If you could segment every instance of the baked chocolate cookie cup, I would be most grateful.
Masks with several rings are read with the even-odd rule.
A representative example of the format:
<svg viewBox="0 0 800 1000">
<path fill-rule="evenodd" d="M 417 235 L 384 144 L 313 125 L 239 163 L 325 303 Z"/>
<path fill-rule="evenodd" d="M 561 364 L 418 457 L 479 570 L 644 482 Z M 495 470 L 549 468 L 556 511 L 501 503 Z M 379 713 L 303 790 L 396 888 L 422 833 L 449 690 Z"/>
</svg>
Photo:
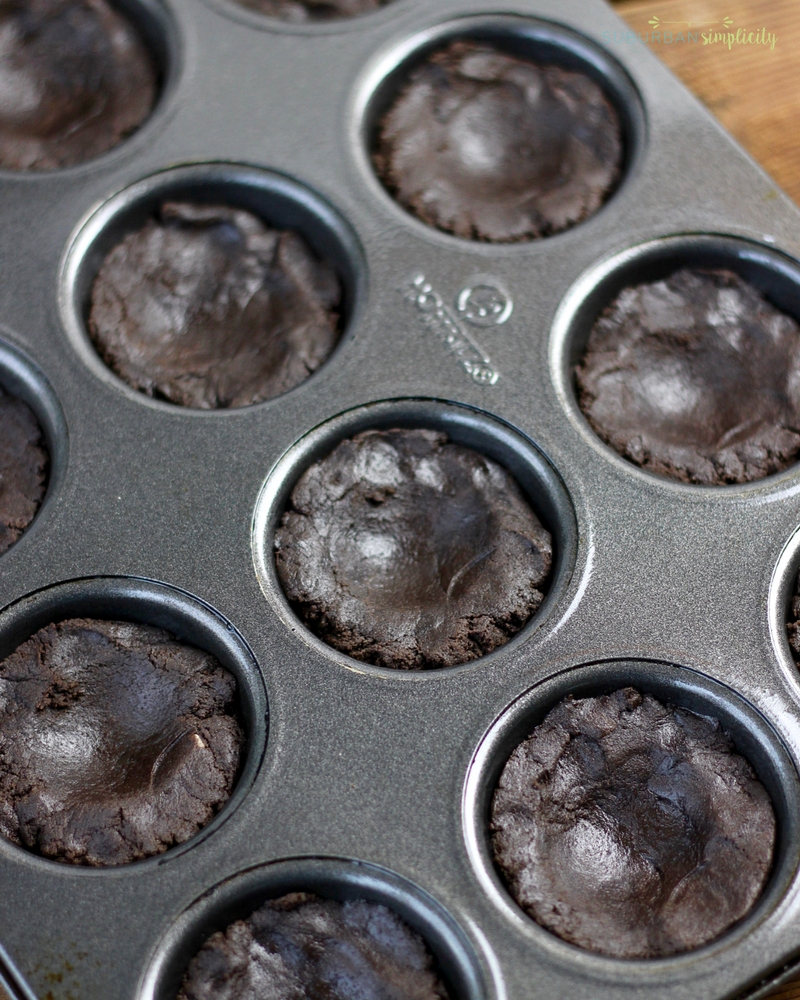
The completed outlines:
<svg viewBox="0 0 800 1000">
<path fill-rule="evenodd" d="M 596 967 L 611 964 L 631 968 L 668 963 L 675 967 L 713 949 L 730 949 L 743 942 L 757 925 L 771 918 L 796 872 L 796 848 L 800 841 L 800 782 L 794 762 L 772 725 L 752 706 L 728 688 L 693 670 L 661 663 L 617 661 L 574 668 L 543 682 L 512 704 L 487 733 L 472 762 L 465 787 L 464 818 L 468 852 L 486 893 L 503 913 L 509 928 L 525 937 L 535 951 L 542 950 L 556 957 L 562 950 Z M 712 739 L 733 748 L 735 767 L 755 775 L 763 796 L 768 796 L 776 820 L 771 869 L 759 896 L 744 914 L 715 936 L 707 935 L 697 946 L 667 950 L 664 957 L 625 957 L 617 939 L 609 939 L 609 947 L 579 947 L 553 932 L 550 920 L 535 919 L 518 903 L 495 858 L 491 833 L 491 818 L 500 778 L 511 756 L 558 705 L 569 699 L 598 699 L 628 689 L 638 693 L 634 701 L 654 704 L 653 699 L 682 713 L 688 734 L 699 716 L 699 731 L 708 731 Z M 609 892 L 608 906 L 614 911 L 613 886 L 602 887 L 611 876 L 612 857 L 593 869 L 587 860 L 584 875 L 593 882 L 592 891 Z M 662 779 L 665 805 L 670 809 L 669 770 L 652 777 L 656 785 Z M 552 914 L 556 924 L 561 920 L 569 922 L 570 904 L 555 904 Z M 581 865 L 576 861 L 567 877 L 582 875 Z M 526 807 L 520 806 L 520 818 L 528 815 Z M 726 809 L 724 793 L 717 806 Z M 569 803 L 563 816 L 571 816 Z"/>
<path fill-rule="evenodd" d="M 0 117 L 0 171 L 13 171 L 17 176 L 46 177 L 56 171 L 80 169 L 117 153 L 158 118 L 163 100 L 178 75 L 180 62 L 180 40 L 168 8 L 156 0 L 73 0 L 56 4 L 47 0 L 21 0 L 4 11 L 4 20 L 9 41 L 2 58 L 4 72 L 8 79 L 7 102 Z"/>
<path fill-rule="evenodd" d="M 306 616 L 303 604 L 290 600 L 276 565 L 275 547 L 293 492 L 304 473 L 332 453 L 341 442 L 372 432 L 419 430 L 426 432 L 425 447 L 436 449 L 449 440 L 463 454 L 466 448 L 500 468 L 498 475 L 515 480 L 514 493 L 528 507 L 550 538 L 547 575 L 541 579 L 546 592 L 533 613 L 492 650 L 498 654 L 539 627 L 562 595 L 572 573 L 578 543 L 573 509 L 559 477 L 535 446 L 504 425 L 478 411 L 430 400 L 401 400 L 376 403 L 347 412 L 312 431 L 282 458 L 265 482 L 255 510 L 253 530 L 253 555 L 258 578 L 266 597 L 293 628 L 301 624 L 303 639 L 328 655 L 351 658 L 338 647 L 317 637 L 318 628 Z M 356 659 L 360 668 L 397 672 L 382 655 L 375 658 Z M 456 668 L 483 658 L 480 652 L 471 654 L 439 668 Z M 464 568 L 479 571 L 488 551 L 481 550 Z M 413 663 L 414 669 L 429 669 L 437 663 Z M 379 507 L 382 499 L 376 495 L 373 506 Z M 364 502 L 368 507 L 373 503 L 366 497 Z"/>
<path fill-rule="evenodd" d="M 608 54 L 583 37 L 558 26 L 525 18 L 482 16 L 439 25 L 412 38 L 378 62 L 365 85 L 358 110 L 363 148 L 384 194 L 419 224 L 461 239 L 498 244 L 526 243 L 561 233 L 593 217 L 611 200 L 631 170 L 645 140 L 645 123 L 637 93 L 624 71 Z"/>
<path fill-rule="evenodd" d="M 147 581 L 97 577 L 60 584 L 21 599 L 0 614 L 0 659 L 23 658 L 5 693 L 17 707 L 8 718 L 9 730 L 2 781 L 4 792 L 0 850 L 19 864 L 67 863 L 77 871 L 99 873 L 124 866 L 159 863 L 210 836 L 242 801 L 257 774 L 266 744 L 267 706 L 262 679 L 249 651 L 236 632 L 212 610 L 179 591 Z M 95 673 L 80 663 L 87 656 L 98 664 Z M 25 754 L 16 773 L 11 752 Z M 25 652 L 31 639 L 37 644 L 33 661 Z"/>
<path fill-rule="evenodd" d="M 703 235 L 666 237 L 628 250 L 596 265 L 576 282 L 561 304 L 551 334 L 551 368 L 558 393 L 573 423 L 605 455 L 666 482 L 711 490 L 757 488 L 763 481 L 791 474 L 800 454 L 800 437 L 796 430 L 793 368 L 800 368 L 800 265 L 776 250 L 730 236 Z M 639 329 L 636 318 L 640 309 L 649 309 L 649 325 L 640 338 L 643 345 L 627 334 Z M 704 341 L 702 322 L 710 332 Z"/>
<path fill-rule="evenodd" d="M 0 487 L 0 555 L 11 549 L 37 525 L 37 531 L 43 509 L 59 489 L 66 466 L 68 447 L 68 435 L 61 407 L 49 382 L 36 365 L 7 339 L 0 339 L 0 403 L 4 425 Z M 0 338 L 6 332 L 0 329 Z"/>
<path fill-rule="evenodd" d="M 59 299 L 62 321 L 73 346 L 96 374 L 142 399 L 190 410 L 235 409 L 267 401 L 301 386 L 336 354 L 352 323 L 366 282 L 361 252 L 353 232 L 330 205 L 302 185 L 269 171 L 232 164 L 209 164 L 174 168 L 155 174 L 118 193 L 81 223 L 65 251 L 60 274 Z M 220 259 L 220 292 L 213 301 L 196 305 L 201 317 L 208 313 L 209 346 L 182 348 L 179 337 L 160 336 L 161 326 L 171 314 L 167 276 L 161 289 L 156 261 L 167 251 L 170 227 L 175 225 L 178 239 L 194 240 L 201 268 Z M 115 332 L 126 309 L 120 288 L 137 294 L 135 275 L 126 273 L 126 252 L 135 265 L 147 268 L 152 287 L 150 298 L 139 306 L 130 344 L 119 340 Z M 223 319 L 215 315 L 240 295 L 242 322 L 231 324 L 230 354 L 226 356 L 227 311 Z M 250 288 L 254 275 L 261 281 L 263 314 L 245 323 L 255 297 Z M 241 250 L 240 258 L 227 260 L 228 246 Z M 137 331 L 145 331 L 148 343 L 137 347 Z M 256 385 L 253 378 L 263 367 L 265 377 Z M 274 349 L 263 329 L 276 334 Z M 241 344 L 243 326 L 253 337 Z M 306 308 L 305 290 L 316 297 Z M 199 281 L 198 276 L 189 274 L 183 284 Z M 229 377 L 223 368 L 227 357 L 232 368 Z M 180 312 L 187 304 L 175 302 Z"/>
<path fill-rule="evenodd" d="M 485 974 L 471 941 L 446 909 L 426 892 L 408 880 L 377 866 L 353 860 L 330 858 L 300 858 L 280 861 L 236 875 L 206 892 L 178 917 L 152 958 L 136 1000 L 175 1000 L 189 964 L 211 935 L 224 930 L 237 920 L 245 920 L 267 901 L 278 899 L 292 893 L 310 893 L 318 897 L 342 902 L 361 900 L 387 908 L 424 942 L 433 960 L 429 970 L 442 982 L 451 1000 L 486 1000 Z"/>
</svg>

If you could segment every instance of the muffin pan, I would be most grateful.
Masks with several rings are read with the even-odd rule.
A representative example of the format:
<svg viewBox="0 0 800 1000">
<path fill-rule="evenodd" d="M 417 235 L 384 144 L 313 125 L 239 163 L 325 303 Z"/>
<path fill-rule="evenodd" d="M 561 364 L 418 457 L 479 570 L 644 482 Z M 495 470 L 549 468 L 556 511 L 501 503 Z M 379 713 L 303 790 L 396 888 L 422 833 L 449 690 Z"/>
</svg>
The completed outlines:
<svg viewBox="0 0 800 1000">
<path fill-rule="evenodd" d="M 0 173 L 0 382 L 32 405 L 47 437 L 52 462 L 46 499 L 31 527 L 0 560 L 0 653 L 6 654 L 44 623 L 73 616 L 114 617 L 160 625 L 216 654 L 236 675 L 249 748 L 233 798 L 211 824 L 185 845 L 128 867 L 94 870 L 51 863 L 0 840 L 0 982 L 15 1000 L 171 1000 L 187 963 L 206 936 L 271 897 L 296 889 L 386 902 L 424 934 L 457 1000 L 541 1000 L 556 996 L 710 1000 L 758 994 L 800 956 L 800 683 L 782 626 L 800 563 L 800 473 L 797 468 L 743 487 L 699 488 L 657 478 L 625 462 L 598 440 L 577 408 L 570 372 L 592 320 L 623 283 L 696 262 L 730 266 L 800 320 L 800 212 L 600 0 L 400 0 L 353 20 L 297 25 L 269 19 L 224 0 L 138 0 L 161 67 L 164 81 L 155 114 L 132 138 L 93 162 L 47 174 Z M 749 916 L 717 941 L 694 952 L 654 961 L 619 961 L 575 949 L 532 922 L 510 899 L 488 856 L 487 809 L 495 779 L 513 745 L 568 691 L 595 695 L 623 682 L 721 719 L 772 795 L 778 821 L 778 847 L 772 881 Z M 555 568 L 544 607 L 516 637 L 490 655 L 453 669 L 415 673 L 388 671 L 349 659 L 313 637 L 292 613 L 275 577 L 271 538 L 290 490 L 309 463 L 358 430 L 392 426 L 431 426 L 507 465 L 554 537 Z M 166 196 L 186 196 L 248 207 L 274 225 L 295 227 L 339 272 L 346 294 L 340 345 L 321 370 L 283 397 L 239 410 L 196 411 L 147 398 L 107 370 L 85 333 L 89 289 L 101 257 Z M 597 215 L 558 235 L 528 244 L 490 245 L 458 239 L 425 226 L 397 205 L 374 175 L 370 155 L 377 120 L 407 73 L 431 48 L 457 37 L 480 39 L 586 71 L 601 84 L 625 123 L 626 167 L 616 190 Z"/>
</svg>

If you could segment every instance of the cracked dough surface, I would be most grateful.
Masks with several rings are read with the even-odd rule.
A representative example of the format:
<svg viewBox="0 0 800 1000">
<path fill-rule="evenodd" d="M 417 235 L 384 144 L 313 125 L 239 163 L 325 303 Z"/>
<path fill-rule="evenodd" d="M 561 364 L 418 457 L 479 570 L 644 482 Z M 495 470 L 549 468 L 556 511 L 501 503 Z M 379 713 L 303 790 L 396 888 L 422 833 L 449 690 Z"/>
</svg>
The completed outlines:
<svg viewBox="0 0 800 1000">
<path fill-rule="evenodd" d="M 0 554 L 11 547 L 33 520 L 40 506 L 45 493 L 48 458 L 41 429 L 31 409 L 21 400 L 0 389 Z"/>
<path fill-rule="evenodd" d="M 104 361 L 124 380 L 143 393 L 181 405 L 204 409 L 240 407 L 271 399 L 300 384 L 328 358 L 338 341 L 340 283 L 332 265 L 318 260 L 297 232 L 273 230 L 248 211 L 224 207 L 169 201 L 139 231 L 128 234 L 105 258 L 92 289 L 89 331 Z"/>
<path fill-rule="evenodd" d="M 623 958 L 654 958 L 692 950 L 715 939 L 749 912 L 762 892 L 772 868 L 776 821 L 770 798 L 747 761 L 736 753 L 732 742 L 717 720 L 664 704 L 629 687 L 601 697 L 563 700 L 512 754 L 501 775 L 492 803 L 491 818 L 494 856 L 515 900 L 540 924 L 567 941 L 592 951 Z"/>
<path fill-rule="evenodd" d="M 150 114 L 157 96 L 158 80 L 155 64 L 136 28 L 105 0 L 10 0 L 0 10 L 0 166 L 17 170 L 52 170 L 84 162 L 110 150 L 141 125 Z"/>
<path fill-rule="evenodd" d="M 366 431 L 340 443 L 330 455 L 309 468 L 296 485 L 275 541 L 277 570 L 287 596 L 312 630 L 329 644 L 351 656 L 374 664 L 403 669 L 425 669 L 451 666 L 477 658 L 506 643 L 533 615 L 542 602 L 552 559 L 551 540 L 507 470 L 477 452 L 450 442 L 446 435 L 432 430 Z"/>
<path fill-rule="evenodd" d="M 343 901 L 320 898 L 309 893 L 293 893 L 266 903 L 248 918 L 236 922 L 211 937 L 190 964 L 177 1000 L 346 1000 L 448 1000 L 449 995 L 435 968 L 434 960 L 423 939 L 396 914 L 381 904 L 358 899 Z"/>
<path fill-rule="evenodd" d="M 155 855 L 190 838 L 213 818 L 232 792 L 245 741 L 233 709 L 236 681 L 210 654 L 177 640 L 163 629 L 121 622 L 74 619 L 43 627 L 0 664 L 0 832 L 10 840 L 52 860 L 94 866 L 119 865 Z"/>
</svg>

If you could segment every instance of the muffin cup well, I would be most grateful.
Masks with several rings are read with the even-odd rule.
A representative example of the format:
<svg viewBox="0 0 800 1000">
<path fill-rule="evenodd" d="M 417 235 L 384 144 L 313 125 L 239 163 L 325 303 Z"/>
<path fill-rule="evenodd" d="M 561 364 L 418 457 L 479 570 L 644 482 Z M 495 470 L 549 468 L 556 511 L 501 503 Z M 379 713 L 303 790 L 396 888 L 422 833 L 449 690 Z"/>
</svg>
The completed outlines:
<svg viewBox="0 0 800 1000">
<path fill-rule="evenodd" d="M 573 668 L 550 678 L 521 696 L 493 723 L 474 755 L 464 786 L 463 817 L 468 854 L 485 893 L 511 924 L 536 946 L 566 957 L 580 955 L 581 961 L 595 966 L 637 968 L 694 963 L 700 955 L 740 942 L 778 907 L 796 873 L 800 846 L 800 778 L 791 755 L 767 720 L 734 691 L 692 669 L 650 661 L 612 661 Z M 772 872 L 761 895 L 749 914 L 717 939 L 697 949 L 664 959 L 619 959 L 588 952 L 562 940 L 531 919 L 512 898 L 493 859 L 489 830 L 489 821 L 492 798 L 501 773 L 514 749 L 542 722 L 547 714 L 569 694 L 578 698 L 605 695 L 628 685 L 665 703 L 718 719 L 733 741 L 736 752 L 749 762 L 771 799 L 776 819 L 776 838 Z"/>
<path fill-rule="evenodd" d="M 618 114 L 622 131 L 623 155 L 620 177 L 603 206 L 588 219 L 567 228 L 564 233 L 584 224 L 605 210 L 635 167 L 646 141 L 646 122 L 641 100 L 628 74 L 610 54 L 584 36 L 555 23 L 515 15 L 479 15 L 450 20 L 415 34 L 379 56 L 365 74 L 359 87 L 354 112 L 354 141 L 363 169 L 373 188 L 409 224 L 421 231 L 463 244 L 465 239 L 432 228 L 397 203 L 376 174 L 371 158 L 378 145 L 380 123 L 413 71 L 435 52 L 456 41 L 470 41 L 487 43 L 512 56 L 583 73 L 598 84 Z M 509 244 L 480 244 L 508 251 Z M 511 245 L 524 248 L 530 245 L 530 239 Z M 548 242 L 562 234 L 545 237 Z"/>
<path fill-rule="evenodd" d="M 170 8 L 161 0 L 108 0 L 110 6 L 132 25 L 142 40 L 152 60 L 156 75 L 156 96 L 149 114 L 140 125 L 115 145 L 96 156 L 65 167 L 43 170 L 16 170 L 0 166 L 0 177 L 37 182 L 57 181 L 65 176 L 91 171 L 125 157 L 135 150 L 142 138 L 147 142 L 147 136 L 164 120 L 181 75 L 183 60 L 183 40 Z"/>
<path fill-rule="evenodd" d="M 0 385 L 11 395 L 20 399 L 31 408 L 41 428 L 48 454 L 47 480 L 43 500 L 32 522 L 9 551 L 11 551 L 28 537 L 32 531 L 38 531 L 44 513 L 59 490 L 65 474 L 69 447 L 67 426 L 61 406 L 49 381 L 30 358 L 6 339 L 2 339 L 4 331 L 0 327 Z"/>
<path fill-rule="evenodd" d="M 481 968 L 471 944 L 452 916 L 433 898 L 411 882 L 377 866 L 353 860 L 329 858 L 300 858 L 280 861 L 242 873 L 212 888 L 192 904 L 175 922 L 154 956 L 140 986 L 137 1000 L 173 1000 L 190 961 L 210 935 L 249 915 L 266 901 L 289 893 L 302 891 L 337 900 L 363 899 L 384 905 L 395 912 L 423 937 L 434 956 L 454 1000 L 485 1000 L 487 993 Z"/>
<path fill-rule="evenodd" d="M 21 599 L 0 612 L 0 659 L 4 659 L 41 628 L 49 624 L 80 617 L 142 624 L 165 629 L 177 638 L 213 655 L 237 680 L 235 707 L 245 733 L 245 745 L 238 776 L 231 795 L 211 821 L 188 840 L 159 855 L 121 866 L 125 869 L 164 864 L 167 859 L 185 852 L 217 830 L 245 798 L 256 777 L 265 751 L 268 729 L 268 705 L 263 680 L 250 650 L 232 625 L 211 608 L 181 591 L 163 584 L 132 578 L 105 577 L 69 581 L 36 592 Z M 0 851 L 20 862 L 39 865 L 65 867 L 0 838 Z M 70 873 L 96 877 L 120 871 L 120 867 L 92 868 L 70 866 Z"/>
<path fill-rule="evenodd" d="M 775 654 L 796 700 L 800 703 L 800 665 L 796 662 L 788 640 L 787 625 L 800 571 L 800 526 L 793 533 L 781 552 L 774 569 L 770 583 L 768 601 L 768 623 L 770 636 Z"/>
<path fill-rule="evenodd" d="M 761 490 L 796 474 L 796 465 L 775 475 L 743 484 L 708 486 L 683 483 L 648 471 L 627 460 L 597 436 L 578 405 L 574 369 L 581 360 L 594 324 L 603 311 L 624 288 L 643 283 L 660 281 L 682 268 L 726 269 L 734 273 L 760 291 L 768 301 L 800 323 L 800 263 L 776 250 L 737 237 L 711 234 L 695 234 L 663 237 L 628 249 L 599 262 L 582 275 L 573 285 L 561 303 L 553 323 L 550 345 L 550 369 L 557 393 L 570 420 L 586 440 L 607 459 L 632 474 L 677 490 L 709 496 L 735 492 Z"/>
<path fill-rule="evenodd" d="M 74 349 L 94 373 L 136 399 L 152 406 L 185 412 L 219 414 L 220 410 L 200 411 L 153 399 L 124 382 L 103 362 L 87 332 L 93 282 L 108 253 L 129 234 L 140 229 L 164 201 L 184 200 L 201 204 L 221 205 L 247 210 L 273 228 L 296 230 L 320 259 L 332 262 L 342 284 L 341 337 L 333 353 L 321 367 L 333 359 L 353 324 L 366 286 L 365 266 L 358 241 L 343 218 L 319 196 L 296 181 L 273 172 L 237 164 L 209 163 L 171 168 L 145 178 L 117 193 L 82 221 L 74 231 L 62 260 L 59 279 L 59 305 L 62 322 Z"/>
<path fill-rule="evenodd" d="M 506 425 L 481 412 L 466 407 L 429 399 L 404 399 L 378 402 L 346 412 L 317 427 L 296 443 L 276 464 L 263 485 L 254 513 L 252 537 L 252 549 L 256 573 L 263 592 L 283 620 L 292 628 L 299 628 L 306 641 L 326 655 L 364 670 L 394 676 L 403 675 L 407 672 L 375 666 L 350 658 L 316 637 L 297 616 L 287 600 L 277 576 L 274 553 L 274 537 L 297 481 L 310 466 L 332 452 L 339 442 L 364 431 L 394 428 L 421 428 L 444 432 L 454 443 L 473 449 L 499 463 L 514 477 L 534 512 L 553 538 L 553 564 L 544 601 L 531 620 L 507 643 L 488 655 L 498 655 L 522 641 L 543 623 L 564 592 L 572 575 L 577 549 L 577 526 L 571 502 L 559 477 L 536 446 Z M 472 667 L 486 657 L 481 658 L 445 670 Z"/>
</svg>

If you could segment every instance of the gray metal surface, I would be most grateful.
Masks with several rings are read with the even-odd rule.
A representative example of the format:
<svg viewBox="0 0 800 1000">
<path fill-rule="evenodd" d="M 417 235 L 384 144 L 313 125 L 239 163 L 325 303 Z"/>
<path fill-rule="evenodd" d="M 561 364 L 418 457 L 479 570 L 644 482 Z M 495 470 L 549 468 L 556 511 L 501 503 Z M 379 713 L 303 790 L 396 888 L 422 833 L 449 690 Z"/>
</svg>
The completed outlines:
<svg viewBox="0 0 800 1000">
<path fill-rule="evenodd" d="M 800 213 L 643 46 L 627 42 L 622 22 L 598 0 L 400 0 L 364 19 L 312 27 L 278 25 L 219 0 L 147 0 L 168 81 L 153 119 L 126 143 L 92 163 L 46 175 L 0 174 L 0 380 L 35 404 L 50 440 L 55 468 L 48 497 L 33 526 L 0 562 L 0 647 L 6 651 L 44 620 L 75 611 L 161 622 L 215 650 L 239 675 L 250 742 L 246 770 L 233 801 L 195 840 L 156 859 L 119 869 L 87 870 L 52 864 L 0 841 L 0 979 L 22 996 L 21 976 L 40 1000 L 169 1000 L 182 967 L 206 932 L 275 890 L 302 885 L 389 901 L 422 929 L 439 955 L 460 1000 L 627 1000 L 719 1000 L 755 988 L 800 954 L 800 684 L 785 640 L 783 618 L 800 559 L 800 473 L 796 470 L 743 488 L 698 489 L 659 480 L 625 463 L 594 438 L 575 405 L 567 372 L 599 288 L 610 289 L 619 274 L 656 273 L 662 260 L 724 259 L 800 317 L 795 260 L 800 258 Z M 621 679 L 721 715 L 773 794 L 780 827 L 776 872 L 761 902 L 743 924 L 707 948 L 671 959 L 627 962 L 586 954 L 544 932 L 511 904 L 486 859 L 485 809 L 492 782 L 512 741 L 566 690 L 601 690 Z M 438 425 L 507 459 L 556 535 L 561 561 L 545 614 L 505 648 L 457 669 L 417 674 L 384 671 L 351 661 L 311 637 L 282 600 L 266 557 L 279 502 L 310 458 L 344 428 L 369 426 L 372 418 Z M 122 385 L 96 358 L 81 327 L 87 292 L 99 255 L 163 192 L 204 190 L 295 224 L 339 263 L 348 291 L 348 329 L 340 347 L 318 374 L 280 399 L 236 412 L 192 412 L 149 400 Z M 535 52 L 563 46 L 567 63 L 587 65 L 621 105 L 628 135 L 628 173 L 605 209 L 579 227 L 538 243 L 496 247 L 461 241 L 426 228 L 395 205 L 372 174 L 364 144 L 403 60 L 435 40 L 465 32 Z M 496 286 L 496 325 L 476 307 L 476 287 Z M 147 179 L 179 164 L 193 169 Z"/>
</svg>

